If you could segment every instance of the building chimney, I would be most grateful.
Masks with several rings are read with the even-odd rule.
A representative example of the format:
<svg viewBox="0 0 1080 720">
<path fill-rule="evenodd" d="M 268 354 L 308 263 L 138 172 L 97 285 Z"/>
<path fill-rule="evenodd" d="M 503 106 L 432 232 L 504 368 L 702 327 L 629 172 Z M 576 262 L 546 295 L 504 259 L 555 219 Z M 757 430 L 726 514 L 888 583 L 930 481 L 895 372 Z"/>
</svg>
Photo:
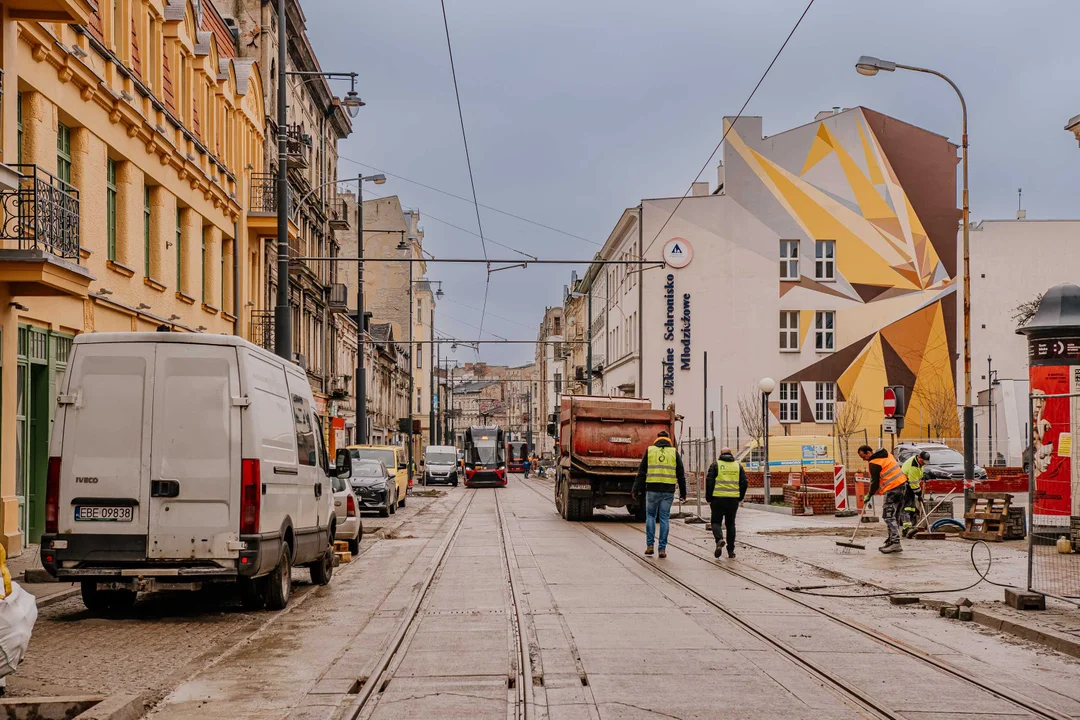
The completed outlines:
<svg viewBox="0 0 1080 720">
<path fill-rule="evenodd" d="M 718 165 L 717 170 L 717 174 L 718 190 L 723 190 L 725 183 L 725 170 L 722 160 Z"/>
<path fill-rule="evenodd" d="M 692 186 L 691 195 L 693 197 L 709 196 L 709 183 L 705 181 L 703 182 L 694 182 Z"/>
</svg>

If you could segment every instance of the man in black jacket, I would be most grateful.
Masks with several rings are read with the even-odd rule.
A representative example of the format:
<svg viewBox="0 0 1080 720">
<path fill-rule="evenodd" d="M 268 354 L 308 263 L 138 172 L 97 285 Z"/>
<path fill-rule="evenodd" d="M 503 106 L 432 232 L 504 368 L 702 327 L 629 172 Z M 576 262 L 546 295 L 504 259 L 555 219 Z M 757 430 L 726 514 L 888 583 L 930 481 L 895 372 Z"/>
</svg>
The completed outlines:
<svg viewBox="0 0 1080 720">
<path fill-rule="evenodd" d="M 706 496 L 710 502 L 711 514 L 711 526 L 715 541 L 714 557 L 721 558 L 724 545 L 724 526 L 726 526 L 726 545 L 729 558 L 735 559 L 735 522 L 736 514 L 748 488 L 748 482 L 745 470 L 735 459 L 730 448 L 723 447 L 718 460 L 710 466 L 706 480 Z"/>
<path fill-rule="evenodd" d="M 632 498 L 638 502 L 645 499 L 647 548 L 644 555 L 653 556 L 656 524 L 660 523 L 659 558 L 665 558 L 670 522 L 670 510 L 677 484 L 681 500 L 685 501 L 687 494 L 684 469 L 681 457 L 673 446 L 668 431 L 660 431 L 657 438 L 642 458 L 632 492 Z"/>
</svg>

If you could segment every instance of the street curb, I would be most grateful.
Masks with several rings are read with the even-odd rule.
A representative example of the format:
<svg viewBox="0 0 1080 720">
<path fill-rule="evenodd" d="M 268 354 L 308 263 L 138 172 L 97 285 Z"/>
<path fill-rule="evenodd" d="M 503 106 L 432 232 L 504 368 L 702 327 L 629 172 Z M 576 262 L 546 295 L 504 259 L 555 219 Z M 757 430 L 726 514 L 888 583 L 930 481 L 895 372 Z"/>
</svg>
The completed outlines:
<svg viewBox="0 0 1080 720">
<path fill-rule="evenodd" d="M 1074 638 L 1067 634 L 1047 629 L 1040 629 L 1020 623 L 975 605 L 972 609 L 972 620 L 977 623 L 993 630 L 1012 635 L 1039 644 L 1067 655 L 1080 658 L 1080 639 Z M 919 603 L 935 610 L 952 603 L 946 601 L 928 598 L 919 598 Z"/>
<path fill-rule="evenodd" d="M 81 591 L 77 586 L 69 589 L 48 595 L 40 598 L 36 598 L 36 607 L 43 608 L 66 600 L 79 595 Z"/>
<path fill-rule="evenodd" d="M 1021 624 L 992 612 L 973 607 L 973 620 L 989 628 L 1016 636 L 1048 647 L 1052 649 L 1074 657 L 1080 658 L 1080 640 L 1063 633 L 1048 629 L 1039 629 Z"/>
<path fill-rule="evenodd" d="M 73 720 L 137 720 L 142 717 L 146 710 L 145 705 L 141 697 L 137 695 L 115 695 L 107 698 L 88 710 L 76 716 Z"/>
</svg>

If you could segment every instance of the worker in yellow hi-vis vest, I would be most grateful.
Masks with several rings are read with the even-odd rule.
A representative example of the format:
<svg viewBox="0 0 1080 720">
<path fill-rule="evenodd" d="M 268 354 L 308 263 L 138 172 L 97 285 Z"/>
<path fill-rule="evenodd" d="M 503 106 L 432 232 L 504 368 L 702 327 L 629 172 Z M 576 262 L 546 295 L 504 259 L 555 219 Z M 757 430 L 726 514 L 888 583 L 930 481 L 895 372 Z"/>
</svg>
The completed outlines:
<svg viewBox="0 0 1080 720">
<path fill-rule="evenodd" d="M 715 541 L 714 557 L 720 558 L 725 544 L 724 530 L 726 526 L 726 545 L 729 558 L 735 559 L 735 518 L 748 487 L 747 477 L 744 468 L 736 461 L 730 448 L 723 447 L 717 460 L 710 466 L 706 480 L 706 496 L 710 502 L 711 516 L 711 526 Z"/>
<path fill-rule="evenodd" d="M 670 524 L 670 510 L 677 485 L 681 500 L 685 501 L 687 494 L 684 469 L 680 455 L 674 447 L 667 431 L 660 431 L 656 439 L 642 458 L 631 494 L 634 500 L 639 502 L 645 497 L 647 546 L 644 555 L 653 556 L 656 524 L 660 523 L 659 544 L 659 558 L 665 558 Z"/>
</svg>

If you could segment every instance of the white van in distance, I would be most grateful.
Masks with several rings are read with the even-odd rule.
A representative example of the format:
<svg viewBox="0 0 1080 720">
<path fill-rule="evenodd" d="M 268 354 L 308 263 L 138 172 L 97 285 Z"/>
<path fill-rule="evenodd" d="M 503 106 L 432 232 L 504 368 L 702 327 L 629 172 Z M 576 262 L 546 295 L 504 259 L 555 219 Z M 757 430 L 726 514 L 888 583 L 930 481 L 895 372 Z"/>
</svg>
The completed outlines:
<svg viewBox="0 0 1080 720">
<path fill-rule="evenodd" d="M 59 391 L 47 474 L 46 527 L 39 550 L 45 569 L 60 580 L 81 583 L 83 601 L 90 610 L 131 606 L 138 592 L 157 588 L 198 589 L 204 582 L 239 582 L 245 607 L 284 608 L 291 593 L 291 567 L 309 565 L 313 582 L 326 584 L 332 573 L 332 497 L 328 460 L 306 373 L 297 366 L 237 337 L 180 333 L 104 333 L 76 336 L 67 374 Z"/>
</svg>

